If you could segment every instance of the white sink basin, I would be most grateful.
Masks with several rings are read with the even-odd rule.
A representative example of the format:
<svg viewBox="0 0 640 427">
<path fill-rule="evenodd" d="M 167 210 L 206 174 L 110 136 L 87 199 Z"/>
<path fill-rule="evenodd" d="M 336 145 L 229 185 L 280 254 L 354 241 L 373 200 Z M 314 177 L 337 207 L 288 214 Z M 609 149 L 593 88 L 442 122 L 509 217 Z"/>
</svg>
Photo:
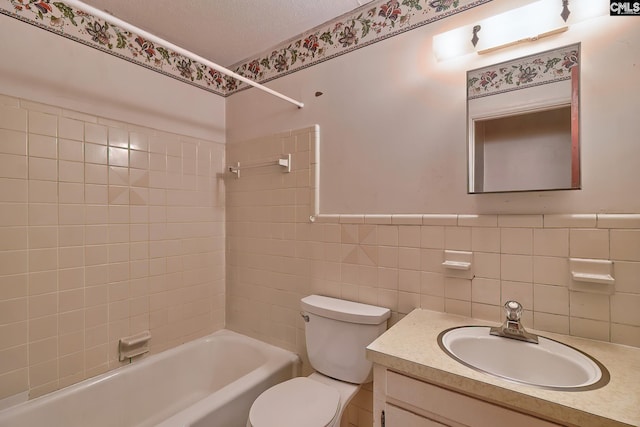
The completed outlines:
<svg viewBox="0 0 640 427">
<path fill-rule="evenodd" d="M 450 356 L 459 362 L 469 367 L 510 381 L 553 390 L 573 391 L 590 390 L 604 386 L 609 380 L 609 373 L 603 365 L 591 357 L 574 348 L 553 340 L 541 337 L 538 344 L 524 342 L 508 338 L 490 335 L 490 327 L 468 326 L 446 330 L 438 336 L 439 345 Z"/>
</svg>

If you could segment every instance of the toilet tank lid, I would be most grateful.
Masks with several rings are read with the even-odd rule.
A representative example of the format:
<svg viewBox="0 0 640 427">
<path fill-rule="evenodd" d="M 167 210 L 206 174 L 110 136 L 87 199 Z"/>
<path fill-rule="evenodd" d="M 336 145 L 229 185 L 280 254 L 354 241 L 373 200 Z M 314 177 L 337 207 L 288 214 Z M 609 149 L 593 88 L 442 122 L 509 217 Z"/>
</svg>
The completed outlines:
<svg viewBox="0 0 640 427">
<path fill-rule="evenodd" d="M 320 316 L 341 321 L 360 324 L 380 324 L 387 320 L 390 316 L 390 310 L 386 308 L 334 298 L 316 295 L 311 295 L 301 299 L 301 305 L 302 309 L 310 313 Z"/>
</svg>

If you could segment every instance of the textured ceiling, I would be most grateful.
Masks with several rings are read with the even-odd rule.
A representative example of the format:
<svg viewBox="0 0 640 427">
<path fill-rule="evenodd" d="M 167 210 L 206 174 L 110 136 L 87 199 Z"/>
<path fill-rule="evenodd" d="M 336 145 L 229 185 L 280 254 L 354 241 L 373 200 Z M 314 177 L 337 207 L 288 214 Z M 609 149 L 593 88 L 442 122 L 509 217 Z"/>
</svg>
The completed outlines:
<svg viewBox="0 0 640 427">
<path fill-rule="evenodd" d="M 224 66 L 228 67 L 262 52 L 323 23 L 355 9 L 372 0 L 133 0 L 83 0 L 88 4 L 108 12 L 119 18 L 177 45 Z"/>
</svg>

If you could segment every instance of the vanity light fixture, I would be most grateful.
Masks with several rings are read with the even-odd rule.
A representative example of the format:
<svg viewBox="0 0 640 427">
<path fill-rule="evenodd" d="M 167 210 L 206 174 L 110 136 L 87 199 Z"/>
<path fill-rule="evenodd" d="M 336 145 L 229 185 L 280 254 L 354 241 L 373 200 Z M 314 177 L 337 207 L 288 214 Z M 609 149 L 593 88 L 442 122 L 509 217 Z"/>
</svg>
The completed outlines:
<svg viewBox="0 0 640 427">
<path fill-rule="evenodd" d="M 475 52 L 479 54 L 483 54 L 524 42 L 535 41 L 541 38 L 561 33 L 568 30 L 569 26 L 599 16 L 607 14 L 608 8 L 608 2 L 599 0 L 538 0 L 524 6 L 510 10 L 450 31 L 439 34 L 433 37 L 433 48 L 436 58 L 440 61 Z"/>
</svg>

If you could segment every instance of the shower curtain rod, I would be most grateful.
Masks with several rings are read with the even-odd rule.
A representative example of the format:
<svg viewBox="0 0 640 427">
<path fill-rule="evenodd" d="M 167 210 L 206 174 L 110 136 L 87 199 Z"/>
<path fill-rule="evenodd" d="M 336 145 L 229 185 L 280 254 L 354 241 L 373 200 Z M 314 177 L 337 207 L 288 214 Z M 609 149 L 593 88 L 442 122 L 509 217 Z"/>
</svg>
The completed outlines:
<svg viewBox="0 0 640 427">
<path fill-rule="evenodd" d="M 217 71 L 277 97 L 302 108 L 304 103 L 291 98 L 267 87 L 234 72 L 228 69 L 187 50 L 165 40 L 94 7 L 77 0 L 63 0 L 66 4 L 74 7 L 130 32 L 134 33 L 148 40 L 170 49 L 177 53 L 208 66 Z"/>
</svg>

